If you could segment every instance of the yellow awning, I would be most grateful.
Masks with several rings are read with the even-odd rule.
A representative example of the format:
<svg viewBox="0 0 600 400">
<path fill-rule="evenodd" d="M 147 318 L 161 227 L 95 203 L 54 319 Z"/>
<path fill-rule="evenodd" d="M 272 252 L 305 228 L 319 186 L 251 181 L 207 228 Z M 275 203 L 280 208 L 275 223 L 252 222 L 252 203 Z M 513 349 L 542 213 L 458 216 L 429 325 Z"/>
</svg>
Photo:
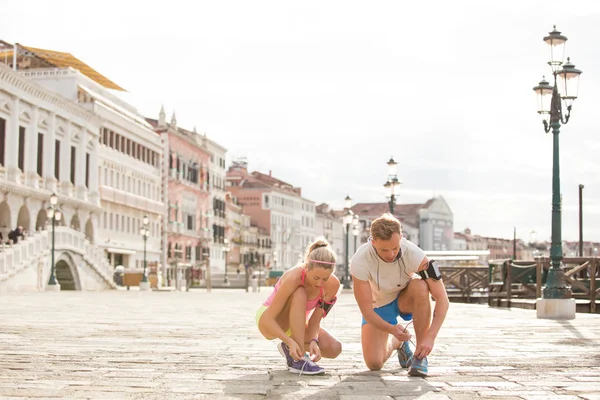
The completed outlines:
<svg viewBox="0 0 600 400">
<path fill-rule="evenodd" d="M 24 46 L 19 44 L 17 46 L 23 49 L 18 52 L 18 56 L 21 57 L 25 55 L 36 57 L 46 62 L 52 66 L 59 68 L 71 67 L 78 70 L 83 74 L 96 82 L 106 88 L 121 91 L 126 91 L 124 89 L 69 53 L 54 51 Z M 13 51 L 8 49 L 2 52 L 2 57 L 12 60 L 13 55 Z M 28 52 L 32 54 L 26 54 L 25 52 Z"/>
</svg>

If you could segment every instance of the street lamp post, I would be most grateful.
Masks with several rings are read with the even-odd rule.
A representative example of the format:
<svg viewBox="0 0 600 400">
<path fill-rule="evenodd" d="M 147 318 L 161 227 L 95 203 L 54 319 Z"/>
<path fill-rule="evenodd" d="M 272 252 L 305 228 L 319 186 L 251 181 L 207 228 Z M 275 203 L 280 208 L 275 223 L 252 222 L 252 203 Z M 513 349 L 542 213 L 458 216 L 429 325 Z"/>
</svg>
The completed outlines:
<svg viewBox="0 0 600 400">
<path fill-rule="evenodd" d="M 205 276 L 206 284 L 206 288 L 207 292 L 211 292 L 212 288 L 211 274 L 210 261 L 210 249 L 211 248 L 207 247 L 203 249 L 202 254 L 203 256 L 206 260 L 206 278 Z"/>
<path fill-rule="evenodd" d="M 150 286 L 149 281 L 147 275 L 147 258 L 146 256 L 147 240 L 150 234 L 149 225 L 149 219 L 147 215 L 144 215 L 142 222 L 142 226 L 140 229 L 140 233 L 142 236 L 144 244 L 143 257 L 143 271 L 142 278 L 139 285 L 141 291 L 146 291 L 150 290 Z"/>
<path fill-rule="evenodd" d="M 583 218 L 582 201 L 582 197 L 584 186 L 583 184 L 579 184 L 579 257 L 583 257 Z"/>
<path fill-rule="evenodd" d="M 396 202 L 396 188 L 400 186 L 402 182 L 398 180 L 397 173 L 397 165 L 392 156 L 387 163 L 388 167 L 388 179 L 384 185 L 385 188 L 388 189 L 389 197 L 389 210 L 392 215 L 394 215 L 395 208 Z"/>
<path fill-rule="evenodd" d="M 357 214 L 355 214 L 353 218 L 353 222 L 352 223 L 353 227 L 352 229 L 352 233 L 354 237 L 354 252 L 358 251 L 357 250 L 357 239 L 360 232 L 359 227 L 359 218 Z"/>
<path fill-rule="evenodd" d="M 52 222 L 52 231 L 51 254 L 51 268 L 50 277 L 47 285 L 46 290 L 53 291 L 60 291 L 60 285 L 56 278 L 55 269 L 55 228 L 56 222 L 62 220 L 62 213 L 57 205 L 58 201 L 57 195 L 53 193 L 50 197 L 50 205 L 47 210 L 47 216 Z"/>
<path fill-rule="evenodd" d="M 262 276 L 262 266 L 260 258 L 260 255 L 258 251 L 255 251 L 254 256 L 255 263 L 258 264 L 258 272 L 259 270 L 258 277 L 258 292 L 260 292 Z"/>
<path fill-rule="evenodd" d="M 343 285 L 343 289 L 350 289 L 349 266 L 349 234 L 350 226 L 353 220 L 353 213 L 351 209 L 352 200 L 348 194 L 345 199 L 345 213 L 343 219 L 345 226 L 345 261 L 345 273 Z"/>
<path fill-rule="evenodd" d="M 566 124 L 569 120 L 573 102 L 577 97 L 579 77 L 582 72 L 573 65 L 567 57 L 567 63 L 563 63 L 565 46 L 567 38 L 554 28 L 543 40 L 550 46 L 550 61 L 547 63 L 551 66 L 555 85 L 551 86 L 544 78 L 533 90 L 538 94 L 538 113 L 542 116 L 545 133 L 552 131 L 553 140 L 552 206 L 551 265 L 547 277 L 546 285 L 542 293 L 542 298 L 538 300 L 536 306 L 538 318 L 575 319 L 575 302 L 571 297 L 571 289 L 567 282 L 561 264 L 563 258 L 561 232 L 561 205 L 560 182 L 559 153 L 559 136 L 561 123 Z M 566 115 L 563 114 L 562 101 L 566 104 Z"/>
<path fill-rule="evenodd" d="M 225 253 L 224 259 L 225 257 L 224 263 L 225 261 L 224 274 L 224 279 L 223 284 L 227 286 L 231 285 L 230 284 L 228 279 L 227 268 L 227 257 L 230 250 L 229 243 L 229 239 L 225 237 L 224 242 L 225 246 L 223 249 L 224 255 Z"/>
</svg>

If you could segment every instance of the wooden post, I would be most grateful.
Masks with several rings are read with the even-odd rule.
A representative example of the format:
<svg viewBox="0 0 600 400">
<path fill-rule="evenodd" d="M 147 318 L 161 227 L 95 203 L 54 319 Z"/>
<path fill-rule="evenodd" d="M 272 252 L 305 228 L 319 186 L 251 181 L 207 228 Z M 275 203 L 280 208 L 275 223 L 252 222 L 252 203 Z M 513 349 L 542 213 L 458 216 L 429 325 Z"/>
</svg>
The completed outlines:
<svg viewBox="0 0 600 400">
<path fill-rule="evenodd" d="M 591 261 L 589 268 L 590 268 L 590 313 L 596 313 L 596 271 L 598 270 L 597 259 L 594 257 Z"/>
<path fill-rule="evenodd" d="M 210 259 L 210 247 L 207 254 L 206 262 L 207 260 L 206 272 L 207 270 L 207 275 L 206 280 L 207 278 L 206 284 L 207 292 L 211 292 L 212 288 L 211 274 Z"/>
<path fill-rule="evenodd" d="M 507 302 L 507 307 L 511 308 L 512 287 L 512 264 L 511 260 L 506 260 L 508 261 L 505 261 L 507 276 L 506 277 L 506 282 Z"/>
<path fill-rule="evenodd" d="M 540 257 L 537 257 L 536 262 L 536 297 L 537 299 L 541 298 L 542 294 L 542 283 L 543 265 Z"/>
<path fill-rule="evenodd" d="M 467 268 L 464 269 L 465 275 L 465 280 L 466 286 L 465 284 L 466 292 L 466 302 L 468 303 L 472 302 L 470 300 L 471 294 L 470 279 L 469 272 Z"/>
</svg>

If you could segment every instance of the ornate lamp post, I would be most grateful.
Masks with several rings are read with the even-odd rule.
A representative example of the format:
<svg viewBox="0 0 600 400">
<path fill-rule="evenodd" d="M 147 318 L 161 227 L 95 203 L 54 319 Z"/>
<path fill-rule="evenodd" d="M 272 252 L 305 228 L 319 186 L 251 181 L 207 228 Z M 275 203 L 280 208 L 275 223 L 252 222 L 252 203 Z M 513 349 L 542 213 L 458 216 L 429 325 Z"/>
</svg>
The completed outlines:
<svg viewBox="0 0 600 400">
<path fill-rule="evenodd" d="M 354 252 L 358 251 L 357 250 L 357 239 L 360 232 L 359 225 L 359 218 L 357 214 L 354 214 L 352 225 L 353 225 L 352 232 L 352 233 L 354 237 Z"/>
<path fill-rule="evenodd" d="M 394 211 L 396 203 L 396 189 L 400 186 L 402 182 L 398 180 L 397 173 L 397 165 L 392 156 L 387 163 L 389 171 L 388 174 L 388 179 L 384 185 L 385 188 L 388 189 L 389 196 L 389 209 L 391 214 L 394 215 Z"/>
<path fill-rule="evenodd" d="M 202 251 L 202 255 L 203 257 L 206 261 L 206 274 L 205 278 L 206 284 L 206 290 L 207 292 L 211 292 L 212 288 L 211 271 L 210 264 L 210 248 L 208 247 L 204 247 Z"/>
<path fill-rule="evenodd" d="M 55 271 L 55 228 L 56 222 L 62 220 L 62 213 L 57 205 L 58 199 L 57 195 L 53 193 L 50 197 L 50 205 L 47 210 L 47 216 L 52 222 L 52 232 L 51 255 L 51 271 L 49 280 L 47 285 L 46 290 L 53 291 L 60 291 L 60 285 L 56 278 Z"/>
<path fill-rule="evenodd" d="M 578 94 L 579 75 L 583 72 L 575 68 L 568 57 L 566 63 L 563 63 L 565 46 L 567 38 L 554 28 L 543 40 L 550 46 L 550 59 L 548 63 L 552 70 L 554 82 L 553 87 L 544 79 L 533 89 L 538 95 L 538 113 L 542 116 L 545 133 L 552 131 L 553 139 L 552 219 L 552 241 L 550 254 L 551 266 L 548 272 L 546 285 L 542 293 L 542 299 L 538 299 L 536 307 L 538 318 L 550 318 L 571 319 L 575 318 L 575 302 L 571 297 L 571 288 L 567 284 L 564 272 L 561 266 L 562 259 L 561 216 L 560 172 L 559 163 L 559 136 L 561 123 L 565 124 L 569 121 L 572 105 Z M 565 101 L 566 115 L 563 114 L 562 101 Z"/>
<path fill-rule="evenodd" d="M 228 279 L 227 268 L 227 260 L 228 254 L 231 249 L 229 245 L 229 239 L 225 237 L 224 242 L 225 246 L 223 249 L 225 266 L 224 269 L 224 279 L 223 284 L 229 286 L 230 284 Z"/>
<path fill-rule="evenodd" d="M 352 200 L 348 194 L 345 199 L 345 213 L 343 219 L 345 226 L 345 261 L 345 273 L 343 285 L 343 289 L 350 289 L 349 266 L 349 236 L 350 226 L 353 220 L 353 213 L 351 209 L 352 204 Z"/>
<path fill-rule="evenodd" d="M 147 265 L 146 250 L 147 240 L 150 234 L 149 225 L 149 219 L 147 215 L 144 215 L 142 222 L 142 226 L 140 229 L 140 233 L 142 236 L 144 244 L 143 259 L 143 273 L 142 278 L 140 282 L 140 290 L 146 291 L 150 290 L 150 286 L 149 281 L 147 275 Z"/>
</svg>

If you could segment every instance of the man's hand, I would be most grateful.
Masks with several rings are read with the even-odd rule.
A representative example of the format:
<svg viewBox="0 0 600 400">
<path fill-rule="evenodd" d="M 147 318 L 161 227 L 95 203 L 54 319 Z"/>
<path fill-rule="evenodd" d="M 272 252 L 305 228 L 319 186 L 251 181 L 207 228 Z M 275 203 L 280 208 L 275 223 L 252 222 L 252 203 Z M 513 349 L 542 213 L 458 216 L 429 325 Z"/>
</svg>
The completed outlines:
<svg viewBox="0 0 600 400">
<path fill-rule="evenodd" d="M 391 334 L 395 337 L 401 342 L 403 342 L 408 341 L 411 337 L 411 335 L 409 331 L 404 328 L 399 324 L 397 325 L 393 325 L 389 332 Z"/>
<path fill-rule="evenodd" d="M 426 335 L 424 339 L 418 342 L 414 355 L 416 358 L 421 359 L 427 356 L 431 353 L 434 344 L 434 340 L 427 335 Z"/>
</svg>

